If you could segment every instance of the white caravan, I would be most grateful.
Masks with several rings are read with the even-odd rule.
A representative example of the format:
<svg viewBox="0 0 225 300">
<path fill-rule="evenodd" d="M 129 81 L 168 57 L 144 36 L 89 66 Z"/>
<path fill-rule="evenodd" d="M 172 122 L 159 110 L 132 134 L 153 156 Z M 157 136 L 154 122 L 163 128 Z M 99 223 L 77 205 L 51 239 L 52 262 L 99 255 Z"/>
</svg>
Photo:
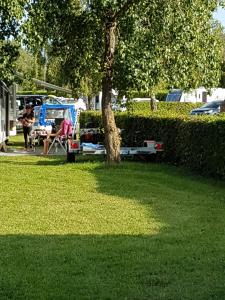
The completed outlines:
<svg viewBox="0 0 225 300">
<path fill-rule="evenodd" d="M 16 107 L 15 94 L 12 88 L 11 91 L 5 84 L 3 81 L 0 81 L 0 120 L 1 118 L 0 127 L 0 146 L 3 145 L 10 135 L 15 135 L 16 133 Z"/>
<path fill-rule="evenodd" d="M 213 88 L 209 90 L 208 90 L 203 87 L 199 87 L 201 88 L 191 90 L 187 92 L 184 91 L 180 89 L 174 89 L 169 92 L 166 98 L 166 102 L 190 102 L 194 103 L 201 102 L 205 103 L 220 100 L 225 100 L 225 89 L 221 88 Z"/>
</svg>

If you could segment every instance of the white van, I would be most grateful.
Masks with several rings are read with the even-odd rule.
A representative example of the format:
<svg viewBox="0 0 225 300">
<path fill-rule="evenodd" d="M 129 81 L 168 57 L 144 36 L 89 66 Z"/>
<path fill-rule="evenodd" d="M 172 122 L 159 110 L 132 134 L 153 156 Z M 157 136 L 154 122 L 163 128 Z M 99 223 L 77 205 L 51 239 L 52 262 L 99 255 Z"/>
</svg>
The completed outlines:
<svg viewBox="0 0 225 300">
<path fill-rule="evenodd" d="M 209 90 L 208 90 L 203 87 L 199 87 L 201 88 L 194 89 L 187 92 L 184 91 L 180 89 L 174 89 L 169 92 L 166 98 L 166 102 L 190 102 L 194 103 L 201 102 L 205 103 L 220 100 L 225 100 L 225 89 L 221 88 L 213 88 Z"/>
</svg>

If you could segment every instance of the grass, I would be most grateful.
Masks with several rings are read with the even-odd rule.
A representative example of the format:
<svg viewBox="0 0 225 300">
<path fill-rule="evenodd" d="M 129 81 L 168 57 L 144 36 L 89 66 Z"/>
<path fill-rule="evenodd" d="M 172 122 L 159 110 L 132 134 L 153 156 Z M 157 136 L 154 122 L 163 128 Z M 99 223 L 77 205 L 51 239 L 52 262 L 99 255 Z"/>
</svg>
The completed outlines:
<svg viewBox="0 0 225 300">
<path fill-rule="evenodd" d="M 134 299 L 175 300 L 182 299 L 199 300 L 225 300 L 225 188 L 223 183 L 192 176 L 179 169 L 162 165 L 124 162 L 120 166 L 108 168 L 103 162 L 97 160 L 89 161 L 85 158 L 74 164 L 65 164 L 62 157 L 45 157 L 26 156 L 22 157 L 0 157 L 1 184 L 0 193 L 0 299 Z"/>
<path fill-rule="evenodd" d="M 24 144 L 23 133 L 21 133 L 17 134 L 17 135 L 10 138 L 9 143 L 10 141 L 10 146 L 8 147 L 12 147 L 16 149 L 22 148 L 22 149 L 24 148 Z"/>
</svg>

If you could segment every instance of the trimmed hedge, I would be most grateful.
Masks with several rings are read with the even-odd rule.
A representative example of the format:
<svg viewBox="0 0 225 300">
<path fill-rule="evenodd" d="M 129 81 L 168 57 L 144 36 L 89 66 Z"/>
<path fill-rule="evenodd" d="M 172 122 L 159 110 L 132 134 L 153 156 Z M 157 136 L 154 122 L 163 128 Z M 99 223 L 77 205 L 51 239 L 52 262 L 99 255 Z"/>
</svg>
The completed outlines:
<svg viewBox="0 0 225 300">
<path fill-rule="evenodd" d="M 129 93 L 129 99 L 138 98 L 148 98 L 150 96 L 149 93 L 150 92 L 144 91 L 133 91 Z M 165 89 L 162 89 L 158 90 L 155 94 L 156 99 L 157 99 L 161 101 L 165 101 L 167 95 L 169 91 L 170 90 Z"/>
<path fill-rule="evenodd" d="M 119 113 L 115 114 L 117 126 L 122 129 L 122 145 L 133 146 L 141 146 L 144 140 L 153 140 L 163 141 L 165 148 L 161 159 L 165 162 L 186 167 L 194 171 L 204 175 L 208 175 L 225 179 L 225 115 L 214 117 L 200 117 L 157 115 L 143 115 L 137 114 L 129 115 L 125 113 Z M 81 128 L 85 120 L 92 121 L 96 127 L 101 126 L 101 117 L 100 113 L 92 112 L 81 113 Z"/>
<path fill-rule="evenodd" d="M 139 145 L 145 140 L 152 139 L 163 141 L 165 148 L 162 158 L 165 162 L 184 166 L 199 173 L 224 178 L 225 176 L 225 158 L 224 154 L 225 150 L 225 118 L 219 118 L 213 117 L 209 118 L 198 118 L 166 117 L 152 117 L 138 116 L 138 115 L 127 118 L 125 129 L 123 132 L 123 143 L 129 145 L 133 145 L 134 141 Z"/>
<path fill-rule="evenodd" d="M 176 103 L 168 102 L 157 102 L 157 110 L 154 114 L 163 112 L 168 113 L 185 114 L 189 114 L 191 110 L 199 107 L 202 106 L 202 103 L 190 103 L 174 102 Z M 128 113 L 132 114 L 135 113 L 146 113 L 150 114 L 154 113 L 150 110 L 150 103 L 149 101 L 146 101 L 142 102 L 129 102 L 127 105 Z"/>
<path fill-rule="evenodd" d="M 83 128 L 88 127 L 97 128 L 101 128 L 103 127 L 102 122 L 101 115 L 100 111 L 85 111 L 80 113 L 80 127 Z"/>
</svg>

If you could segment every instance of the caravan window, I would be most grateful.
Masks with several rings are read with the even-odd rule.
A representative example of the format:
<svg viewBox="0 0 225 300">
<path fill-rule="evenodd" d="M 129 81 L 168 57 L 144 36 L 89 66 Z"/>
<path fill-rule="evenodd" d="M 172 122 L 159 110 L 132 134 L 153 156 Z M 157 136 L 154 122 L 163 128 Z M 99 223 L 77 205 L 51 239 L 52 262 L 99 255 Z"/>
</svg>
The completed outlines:
<svg viewBox="0 0 225 300">
<path fill-rule="evenodd" d="M 61 120 L 62 121 L 63 119 L 67 119 L 72 121 L 72 118 L 70 109 L 52 109 L 48 108 L 46 111 L 45 118 L 46 124 L 53 123 L 57 123 L 57 120 Z"/>
<path fill-rule="evenodd" d="M 20 110 L 24 108 L 24 100 L 20 98 L 16 98 L 16 107 Z"/>
<path fill-rule="evenodd" d="M 16 104 L 18 109 L 21 110 L 23 109 L 25 105 L 25 101 L 23 97 L 16 97 Z"/>
<path fill-rule="evenodd" d="M 61 118 L 71 119 L 71 114 L 69 109 L 47 109 L 46 112 L 46 119 L 50 119 Z"/>
</svg>

